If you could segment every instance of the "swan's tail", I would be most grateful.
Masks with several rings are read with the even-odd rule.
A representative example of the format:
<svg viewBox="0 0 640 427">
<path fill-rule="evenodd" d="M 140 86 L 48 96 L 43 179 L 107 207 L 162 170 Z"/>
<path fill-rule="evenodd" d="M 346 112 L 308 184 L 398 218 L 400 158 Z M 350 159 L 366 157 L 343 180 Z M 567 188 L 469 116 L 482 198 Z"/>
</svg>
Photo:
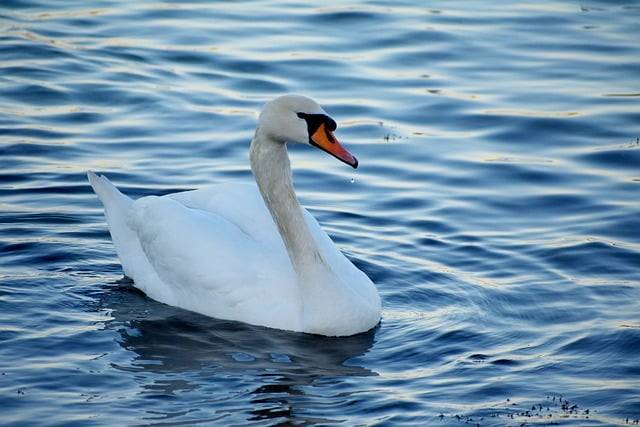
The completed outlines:
<svg viewBox="0 0 640 427">
<path fill-rule="evenodd" d="M 132 202 L 130 198 L 121 193 L 105 176 L 99 176 L 92 171 L 88 171 L 87 176 L 91 186 L 101 201 L 106 210 L 111 210 L 119 207 L 124 208 L 129 207 Z"/>
<path fill-rule="evenodd" d="M 103 204 L 110 234 L 126 275 L 132 277 L 132 266 L 128 265 L 130 259 L 133 259 L 131 252 L 139 252 L 137 240 L 137 236 L 133 232 L 127 225 L 127 216 L 133 200 L 123 194 L 104 176 L 100 176 L 89 170 L 87 174 L 88 179 L 93 189 Z"/>
</svg>

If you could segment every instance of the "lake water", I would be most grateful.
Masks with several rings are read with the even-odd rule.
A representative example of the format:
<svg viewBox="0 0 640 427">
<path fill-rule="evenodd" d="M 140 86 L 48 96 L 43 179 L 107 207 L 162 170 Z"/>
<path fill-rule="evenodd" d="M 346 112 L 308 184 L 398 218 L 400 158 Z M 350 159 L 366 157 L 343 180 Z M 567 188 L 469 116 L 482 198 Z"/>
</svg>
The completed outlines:
<svg viewBox="0 0 640 427">
<path fill-rule="evenodd" d="M 550 2 L 470 2 L 383 1 L 318 3 L 297 1 L 235 2 L 73 1 L 3 0 L 0 6 L 0 421 L 3 425 L 328 425 L 628 425 L 640 416 L 640 4 L 626 1 Z M 349 338 L 333 339 L 283 332 L 212 319 L 155 302 L 137 291 L 123 275 L 98 201 L 85 180 L 89 168 L 105 174 L 132 197 L 191 189 L 224 181 L 251 181 L 247 152 L 261 105 L 272 97 L 292 91 L 315 97 L 338 123 L 337 135 L 361 162 L 357 171 L 308 146 L 291 149 L 298 196 L 348 257 L 374 280 L 383 299 L 383 321 L 374 331 Z"/>
</svg>

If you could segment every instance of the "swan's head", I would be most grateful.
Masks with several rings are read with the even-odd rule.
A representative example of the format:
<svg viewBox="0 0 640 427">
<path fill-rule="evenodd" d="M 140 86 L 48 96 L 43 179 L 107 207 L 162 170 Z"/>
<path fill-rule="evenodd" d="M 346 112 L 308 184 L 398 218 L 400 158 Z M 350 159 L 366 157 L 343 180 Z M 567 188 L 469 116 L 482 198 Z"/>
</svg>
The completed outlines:
<svg viewBox="0 0 640 427">
<path fill-rule="evenodd" d="M 299 143 L 312 145 L 328 153 L 356 169 L 358 165 L 358 160 L 342 146 L 333 134 L 337 126 L 335 121 L 329 117 L 325 111 L 312 99 L 299 95 L 285 95 L 276 98 L 266 103 L 259 117 L 259 130 L 273 140 L 283 143 Z"/>
</svg>

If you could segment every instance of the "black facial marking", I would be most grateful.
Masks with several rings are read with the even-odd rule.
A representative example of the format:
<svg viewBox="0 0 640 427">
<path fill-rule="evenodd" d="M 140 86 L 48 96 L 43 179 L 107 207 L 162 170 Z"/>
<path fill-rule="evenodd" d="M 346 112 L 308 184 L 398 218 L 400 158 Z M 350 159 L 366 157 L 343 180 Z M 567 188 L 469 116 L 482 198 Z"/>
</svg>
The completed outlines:
<svg viewBox="0 0 640 427">
<path fill-rule="evenodd" d="M 298 117 L 303 119 L 306 121 L 309 135 L 309 139 L 316 132 L 320 125 L 324 123 L 326 131 L 335 131 L 337 127 L 336 122 L 325 114 L 308 114 L 301 112 L 297 113 Z"/>
</svg>

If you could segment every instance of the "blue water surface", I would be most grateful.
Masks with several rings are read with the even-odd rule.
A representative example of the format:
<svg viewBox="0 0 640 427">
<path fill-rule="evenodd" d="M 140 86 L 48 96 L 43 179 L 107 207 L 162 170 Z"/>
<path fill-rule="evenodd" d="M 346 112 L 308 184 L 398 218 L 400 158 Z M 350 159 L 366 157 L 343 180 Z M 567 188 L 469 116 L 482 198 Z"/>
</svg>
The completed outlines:
<svg viewBox="0 0 640 427">
<path fill-rule="evenodd" d="M 315 2 L 270 0 L 253 2 L 70 1 L 3 0 L 0 5 L 0 418 L 3 425 L 348 425 L 628 425 L 640 418 L 640 7 L 635 1 L 540 2 L 410 1 Z M 338 122 L 337 135 L 361 162 L 357 172 L 308 146 L 291 149 L 298 196 L 348 257 L 375 281 L 383 299 L 383 320 L 377 329 L 355 337 L 335 339 L 285 332 L 208 318 L 149 300 L 124 278 L 98 201 L 85 180 L 89 168 L 105 174 L 132 197 L 173 192 L 225 181 L 249 182 L 248 149 L 261 105 L 272 97 L 292 91 L 315 97 Z"/>
</svg>

